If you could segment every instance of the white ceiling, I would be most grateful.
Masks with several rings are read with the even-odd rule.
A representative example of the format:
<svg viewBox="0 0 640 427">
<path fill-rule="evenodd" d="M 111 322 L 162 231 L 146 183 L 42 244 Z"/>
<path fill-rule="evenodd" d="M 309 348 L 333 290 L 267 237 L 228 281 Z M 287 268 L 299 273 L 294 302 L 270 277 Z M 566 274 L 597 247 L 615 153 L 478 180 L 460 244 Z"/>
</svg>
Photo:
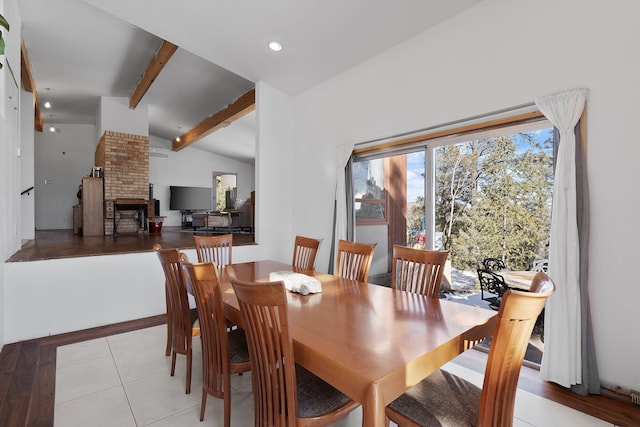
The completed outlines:
<svg viewBox="0 0 640 427">
<path fill-rule="evenodd" d="M 476 4 L 482 0 L 271 0 L 222 1 L 218 0 L 192 0 L 185 2 L 170 0 L 19 0 L 18 5 L 23 19 L 23 32 L 40 101 L 52 100 L 52 110 L 41 109 L 45 125 L 72 123 L 95 123 L 95 115 L 100 96 L 128 97 L 164 38 L 180 47 L 141 101 L 149 105 L 149 134 L 168 141 L 230 103 L 262 81 L 287 94 L 295 95 L 364 61 Z M 255 156 L 255 114 L 250 114 L 232 125 L 211 135 L 192 146 L 251 162 Z M 269 51 L 266 44 L 272 40 L 280 41 L 285 47 L 279 54 Z"/>
</svg>

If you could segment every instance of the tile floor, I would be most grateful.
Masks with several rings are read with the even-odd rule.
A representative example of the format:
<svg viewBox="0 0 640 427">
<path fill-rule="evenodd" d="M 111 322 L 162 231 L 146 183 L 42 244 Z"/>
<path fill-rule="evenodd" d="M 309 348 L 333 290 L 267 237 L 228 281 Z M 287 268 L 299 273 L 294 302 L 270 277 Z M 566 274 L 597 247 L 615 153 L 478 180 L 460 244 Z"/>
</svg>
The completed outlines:
<svg viewBox="0 0 640 427">
<path fill-rule="evenodd" d="M 183 427 L 222 426 L 223 405 L 221 400 L 209 397 L 204 422 L 199 421 L 202 375 L 200 341 L 195 337 L 194 344 L 192 390 L 190 395 L 185 394 L 185 357 L 179 355 L 174 378 L 170 376 L 170 357 L 164 357 L 166 327 L 163 325 L 60 347 L 57 352 L 57 363 L 54 423 L 56 427 L 85 426 L 155 426 L 178 426 Z M 514 426 L 519 427 L 531 426 L 542 427 L 569 426 L 598 427 L 612 425 L 527 392 L 518 390 Z M 253 425 L 253 404 L 250 374 L 232 376 L 232 426 L 249 427 Z M 450 362 L 445 368 L 479 385 L 483 382 L 482 375 Z M 357 410 L 335 425 L 341 427 L 361 427 L 361 411 Z"/>
</svg>

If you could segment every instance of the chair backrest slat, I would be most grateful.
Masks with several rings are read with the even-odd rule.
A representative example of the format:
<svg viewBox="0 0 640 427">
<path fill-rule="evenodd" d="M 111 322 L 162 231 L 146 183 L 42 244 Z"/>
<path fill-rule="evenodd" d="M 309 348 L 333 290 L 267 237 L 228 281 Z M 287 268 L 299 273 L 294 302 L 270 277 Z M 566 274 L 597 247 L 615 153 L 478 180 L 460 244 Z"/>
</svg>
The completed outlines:
<svg viewBox="0 0 640 427">
<path fill-rule="evenodd" d="M 294 246 L 292 265 L 294 268 L 298 268 L 306 270 L 314 270 L 315 266 L 315 260 L 320 242 L 319 240 L 301 236 L 296 236 Z"/>
<path fill-rule="evenodd" d="M 377 243 L 371 244 L 340 240 L 338 244 L 338 254 L 336 266 L 335 275 L 343 278 L 365 282 L 367 282 L 373 256 Z"/>
<path fill-rule="evenodd" d="M 194 236 L 194 240 L 198 259 L 198 262 L 213 262 L 216 266 L 221 267 L 232 263 L 233 234 L 225 234 L 227 235 L 209 236 Z"/>
<path fill-rule="evenodd" d="M 439 292 L 445 265 L 449 252 L 447 251 L 434 251 L 415 249 L 398 245 L 394 245 L 393 250 L 392 273 L 392 288 L 426 295 L 430 297 L 437 297 Z"/>
</svg>

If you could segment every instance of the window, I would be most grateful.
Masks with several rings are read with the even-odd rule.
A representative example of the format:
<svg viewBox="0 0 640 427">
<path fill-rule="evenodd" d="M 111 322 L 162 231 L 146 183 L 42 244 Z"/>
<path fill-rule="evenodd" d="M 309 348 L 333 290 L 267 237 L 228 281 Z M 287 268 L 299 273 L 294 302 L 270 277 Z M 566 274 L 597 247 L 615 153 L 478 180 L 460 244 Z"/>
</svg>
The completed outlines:
<svg viewBox="0 0 640 427">
<path fill-rule="evenodd" d="M 455 271 L 475 272 L 479 262 L 486 257 L 502 257 L 512 270 L 528 270 L 536 259 L 547 258 L 553 172 L 552 126 L 539 112 L 530 112 L 425 134 L 378 142 L 354 151 L 353 177 L 356 224 L 355 240 L 376 241 L 390 259 L 393 244 L 426 249 L 449 250 L 452 267 Z M 392 263 L 382 261 L 375 264 L 381 269 Z M 472 272 L 469 284 L 478 280 Z M 390 273 L 372 270 L 371 275 Z M 452 279 L 453 284 L 462 276 L 456 275 Z M 377 224 L 384 228 L 363 227 Z"/>
<path fill-rule="evenodd" d="M 377 262 L 372 265 L 369 282 L 390 286 L 391 280 L 392 246 L 396 244 L 423 249 L 448 250 L 449 256 L 445 274 L 449 287 L 444 283 L 440 289 L 453 292 L 453 300 L 483 306 L 479 289 L 477 269 L 484 258 L 501 258 L 509 270 L 531 270 L 536 261 L 548 258 L 553 180 L 553 128 L 547 120 L 513 120 L 497 126 L 495 119 L 477 127 L 467 125 L 448 131 L 438 131 L 431 135 L 410 137 L 355 151 L 353 169 L 356 216 L 355 240 L 378 243 Z M 527 360 L 539 364 L 543 346 L 541 339 L 544 324 L 536 323 Z M 377 219 L 379 226 L 370 227 Z"/>
<path fill-rule="evenodd" d="M 355 213 L 357 225 L 385 223 L 387 219 L 386 214 L 386 198 L 387 193 L 384 187 L 385 177 L 384 159 L 376 159 L 353 163 L 353 184 L 355 200 Z"/>
<path fill-rule="evenodd" d="M 553 165 L 552 128 L 546 128 L 513 133 L 507 129 L 503 135 L 486 138 L 476 138 L 463 142 L 434 148 L 435 169 L 434 174 L 435 191 L 433 201 L 435 234 L 442 240 L 442 247 L 450 252 L 453 267 L 459 270 L 474 271 L 478 266 L 478 262 L 485 258 L 501 258 L 510 270 L 529 270 L 535 260 L 548 257 L 548 244 L 550 229 Z"/>
</svg>

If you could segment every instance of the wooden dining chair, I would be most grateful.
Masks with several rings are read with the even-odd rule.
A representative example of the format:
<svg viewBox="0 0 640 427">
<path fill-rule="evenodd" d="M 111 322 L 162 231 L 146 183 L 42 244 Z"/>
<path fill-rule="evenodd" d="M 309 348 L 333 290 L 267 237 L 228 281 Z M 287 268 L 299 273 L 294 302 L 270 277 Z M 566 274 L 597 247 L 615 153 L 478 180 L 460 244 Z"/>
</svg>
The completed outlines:
<svg viewBox="0 0 640 427">
<path fill-rule="evenodd" d="M 166 306 L 167 328 L 167 340 L 165 352 L 165 356 L 170 356 L 172 352 L 172 316 L 171 318 L 172 311 L 170 307 L 169 293 L 169 289 L 166 280 L 166 275 L 165 278 L 165 300 Z M 189 298 L 189 294 L 188 296 L 189 308 L 193 314 L 196 309 L 195 298 Z M 155 253 L 162 248 L 161 243 L 154 243 L 152 249 Z"/>
<path fill-rule="evenodd" d="M 482 389 L 444 370 L 439 370 L 420 382 L 388 405 L 385 411 L 387 417 L 400 426 L 424 426 L 431 425 L 459 427 L 464 426 L 482 426 L 507 427 L 512 426 L 515 397 L 520 369 L 534 324 L 546 301 L 555 291 L 555 285 L 545 273 L 538 273 L 533 279 L 530 292 L 525 292 L 510 290 L 505 293 L 499 310 L 488 357 Z"/>
<path fill-rule="evenodd" d="M 369 244 L 343 240 L 339 240 L 338 247 L 338 252 L 335 275 L 343 278 L 365 282 L 367 281 L 373 256 L 377 243 Z"/>
<path fill-rule="evenodd" d="M 226 235 L 208 236 L 193 236 L 195 245 L 198 262 L 213 262 L 220 277 L 220 275 L 224 266 L 232 263 L 233 234 L 224 234 Z M 227 324 L 228 328 L 235 328 L 238 326 L 228 319 Z"/>
<path fill-rule="evenodd" d="M 176 354 L 182 354 L 186 356 L 186 394 L 190 394 L 191 384 L 192 360 L 192 337 L 201 335 L 199 327 L 194 325 L 197 316 L 193 315 L 190 307 L 185 277 L 180 261 L 181 252 L 176 248 L 164 249 L 154 246 L 155 250 L 164 271 L 166 294 L 168 303 L 167 314 L 167 321 L 170 325 L 171 343 L 171 376 L 175 375 Z"/>
<path fill-rule="evenodd" d="M 233 234 L 224 234 L 226 235 L 206 236 L 201 236 L 193 235 L 198 261 L 199 262 L 212 262 L 220 268 L 225 265 L 232 263 Z"/>
<path fill-rule="evenodd" d="M 246 339 L 244 330 L 240 328 L 229 330 L 227 326 L 222 295 L 215 266 L 210 262 L 191 264 L 183 253 L 181 260 L 187 275 L 192 284 L 195 296 L 201 332 L 203 375 L 200 421 L 203 421 L 208 394 L 224 400 L 224 426 L 229 427 L 231 410 L 231 375 L 244 372 L 250 371 L 251 367 Z"/>
<path fill-rule="evenodd" d="M 237 298 L 244 321 L 252 368 L 252 381 L 254 397 L 255 425 L 279 427 L 326 426 L 335 423 L 360 405 L 318 377 L 295 363 L 294 359 L 292 338 L 290 334 L 287 311 L 287 297 L 283 282 L 245 282 L 237 278 L 232 266 L 228 266 L 224 269 L 231 282 Z"/>
<path fill-rule="evenodd" d="M 295 239 L 293 254 L 292 267 L 307 270 L 315 270 L 315 261 L 318 249 L 320 244 L 320 240 L 297 235 Z"/>
<path fill-rule="evenodd" d="M 426 295 L 430 297 L 438 297 L 446 260 L 447 260 L 449 251 L 435 251 L 415 249 L 398 245 L 393 245 L 392 272 L 392 288 Z"/>
</svg>

